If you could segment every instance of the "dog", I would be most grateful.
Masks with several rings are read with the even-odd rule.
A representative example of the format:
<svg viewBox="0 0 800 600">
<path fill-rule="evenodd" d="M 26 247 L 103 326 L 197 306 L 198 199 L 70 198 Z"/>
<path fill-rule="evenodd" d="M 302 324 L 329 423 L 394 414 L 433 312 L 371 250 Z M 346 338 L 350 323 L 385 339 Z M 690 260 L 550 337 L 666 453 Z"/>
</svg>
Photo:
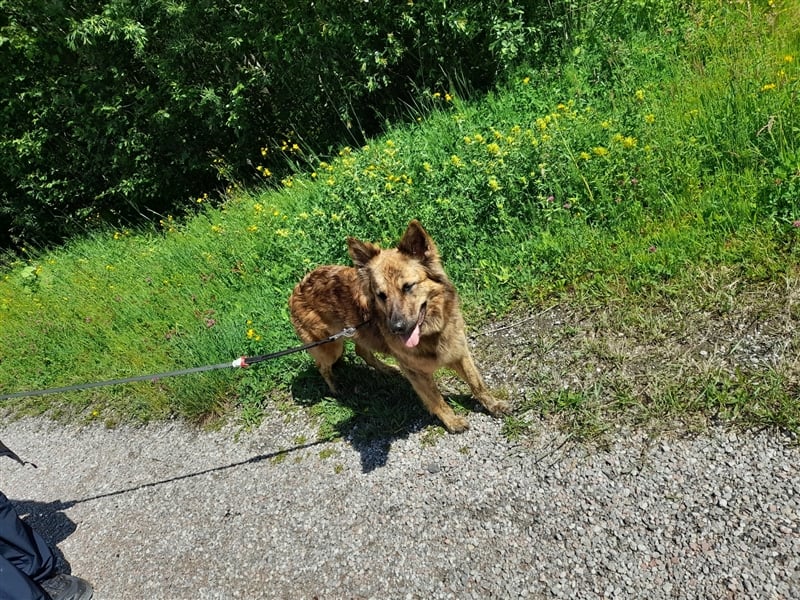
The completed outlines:
<svg viewBox="0 0 800 600">
<path fill-rule="evenodd" d="M 468 384 L 474 397 L 495 417 L 509 412 L 509 405 L 489 392 L 475 364 L 468 346 L 458 293 L 445 272 L 435 243 L 417 220 L 412 219 L 396 248 L 388 249 L 350 237 L 346 240 L 353 267 L 331 265 L 319 267 L 306 275 L 295 287 L 289 301 L 291 321 L 300 339 L 305 343 L 324 339 L 348 327 L 357 327 L 354 339 L 356 352 L 366 363 L 382 373 L 401 373 L 408 379 L 427 410 L 441 421 L 449 432 L 457 433 L 469 428 L 468 419 L 456 414 L 444 400 L 433 378 L 434 373 L 441 367 L 451 368 Z M 342 356 L 345 342 L 341 339 L 309 349 L 319 371 L 333 394 L 337 392 L 331 368 Z M 375 353 L 393 356 L 400 369 L 380 360 Z"/>
</svg>

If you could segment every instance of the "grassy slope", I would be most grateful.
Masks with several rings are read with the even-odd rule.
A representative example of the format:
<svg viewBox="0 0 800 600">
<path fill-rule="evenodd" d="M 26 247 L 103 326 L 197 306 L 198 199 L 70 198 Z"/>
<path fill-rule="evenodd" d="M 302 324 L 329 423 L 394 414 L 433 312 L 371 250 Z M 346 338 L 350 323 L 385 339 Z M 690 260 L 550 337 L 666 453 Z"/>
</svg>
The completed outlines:
<svg viewBox="0 0 800 600">
<path fill-rule="evenodd" d="M 715 295 L 703 286 L 797 280 L 800 179 L 799 109 L 800 11 L 789 3 L 748 15 L 738 3 L 677 15 L 649 31 L 630 31 L 630 23 L 580 36 L 570 57 L 559 66 L 519 72 L 500 92 L 473 104 L 441 96 L 421 126 L 397 128 L 362 150 L 345 149 L 329 164 L 307 159 L 287 145 L 287 157 L 308 163 L 308 171 L 265 192 L 239 191 L 221 208 L 204 208 L 197 217 L 181 224 L 166 218 L 161 234 L 121 232 L 76 241 L 66 248 L 11 265 L 0 282 L 0 391 L 45 387 L 220 362 L 242 354 L 257 354 L 296 343 L 286 315 L 285 299 L 302 273 L 318 263 L 346 261 L 344 238 L 350 234 L 391 245 L 411 217 L 420 218 L 436 239 L 473 322 L 502 314 L 514 303 L 535 306 L 558 299 L 584 305 L 622 305 L 629 314 L 670 298 L 696 298 L 700 305 Z M 305 399 L 333 421 L 373 411 L 394 430 L 406 422 L 392 401 L 392 390 L 369 390 L 375 404 L 348 406 L 320 396 L 307 358 L 297 355 L 238 375 L 224 372 L 13 403 L 19 411 L 65 410 L 89 419 L 156 418 L 175 412 L 196 419 L 240 406 L 245 423 L 257 420 L 267 395 Z M 787 404 L 796 386 L 796 374 L 787 373 L 779 387 Z M 746 380 L 733 393 L 746 393 Z"/>
</svg>

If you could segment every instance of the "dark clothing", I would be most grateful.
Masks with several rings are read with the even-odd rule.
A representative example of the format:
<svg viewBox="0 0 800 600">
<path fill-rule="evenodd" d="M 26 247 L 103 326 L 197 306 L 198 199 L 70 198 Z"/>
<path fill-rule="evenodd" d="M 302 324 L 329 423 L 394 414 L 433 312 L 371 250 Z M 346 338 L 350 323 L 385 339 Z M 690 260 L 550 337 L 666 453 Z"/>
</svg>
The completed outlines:
<svg viewBox="0 0 800 600">
<path fill-rule="evenodd" d="M 56 561 L 55 556 L 42 537 L 21 520 L 13 506 L 6 496 L 0 491 L 0 600 L 50 600 L 48 596 L 37 582 L 44 581 L 55 574 Z"/>
</svg>

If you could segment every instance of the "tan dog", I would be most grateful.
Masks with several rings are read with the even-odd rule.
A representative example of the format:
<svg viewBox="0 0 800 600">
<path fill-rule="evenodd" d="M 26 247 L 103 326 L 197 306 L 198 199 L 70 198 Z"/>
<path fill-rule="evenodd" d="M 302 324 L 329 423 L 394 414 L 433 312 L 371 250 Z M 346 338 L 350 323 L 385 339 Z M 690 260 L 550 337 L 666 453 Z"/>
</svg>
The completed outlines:
<svg viewBox="0 0 800 600">
<path fill-rule="evenodd" d="M 396 249 L 383 250 L 375 245 L 348 237 L 349 253 L 356 267 L 322 266 L 306 275 L 295 288 L 289 300 L 291 319 L 299 337 L 305 343 L 323 339 L 348 327 L 361 325 L 354 337 L 356 352 L 370 365 L 384 373 L 398 372 L 396 368 L 382 362 L 373 353 L 378 352 L 393 356 L 430 413 L 439 418 L 450 432 L 460 432 L 468 428 L 467 419 L 457 415 L 444 400 L 433 378 L 434 372 L 441 367 L 451 368 L 468 383 L 475 398 L 495 417 L 509 411 L 508 404 L 491 396 L 475 365 L 468 347 L 463 319 L 456 290 L 443 270 L 436 246 L 419 222 L 414 219 L 409 225 Z M 342 339 L 309 349 L 319 370 L 332 392 L 336 392 L 331 366 L 342 356 L 344 345 Z"/>
</svg>

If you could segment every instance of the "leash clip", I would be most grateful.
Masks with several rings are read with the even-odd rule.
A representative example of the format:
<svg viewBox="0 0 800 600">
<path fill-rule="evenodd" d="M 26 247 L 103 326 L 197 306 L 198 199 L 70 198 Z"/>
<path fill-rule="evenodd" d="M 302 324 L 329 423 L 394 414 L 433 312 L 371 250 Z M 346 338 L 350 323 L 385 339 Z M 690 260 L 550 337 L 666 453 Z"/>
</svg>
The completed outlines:
<svg viewBox="0 0 800 600">
<path fill-rule="evenodd" d="M 343 330 L 340 334 L 341 337 L 351 338 L 355 335 L 357 328 L 355 327 L 348 327 Z"/>
</svg>

